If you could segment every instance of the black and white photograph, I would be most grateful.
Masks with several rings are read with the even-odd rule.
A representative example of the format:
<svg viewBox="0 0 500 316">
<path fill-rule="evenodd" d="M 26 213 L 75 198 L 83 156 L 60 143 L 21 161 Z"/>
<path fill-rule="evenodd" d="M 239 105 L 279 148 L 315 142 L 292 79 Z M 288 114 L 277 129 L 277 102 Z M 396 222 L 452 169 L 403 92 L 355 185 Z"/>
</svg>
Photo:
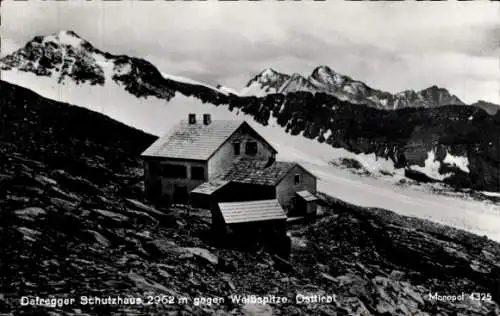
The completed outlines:
<svg viewBox="0 0 500 316">
<path fill-rule="evenodd" d="M 500 316 L 500 3 L 493 1 L 271 1 L 161 1 L 67 1 L 7 0 L 0 3 L 0 316 L 35 315 L 46 316 L 98 315 L 431 316 Z"/>
</svg>

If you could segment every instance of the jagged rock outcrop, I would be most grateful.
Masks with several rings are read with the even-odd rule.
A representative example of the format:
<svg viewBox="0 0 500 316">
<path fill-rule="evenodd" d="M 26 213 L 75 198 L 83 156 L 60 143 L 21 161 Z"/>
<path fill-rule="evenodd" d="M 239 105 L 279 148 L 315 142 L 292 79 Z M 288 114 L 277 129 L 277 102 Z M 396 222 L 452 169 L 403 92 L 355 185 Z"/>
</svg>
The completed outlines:
<svg viewBox="0 0 500 316">
<path fill-rule="evenodd" d="M 354 153 L 374 153 L 379 157 L 391 159 L 397 168 L 410 168 L 419 167 L 436 169 L 437 180 L 446 182 L 455 187 L 466 187 L 484 190 L 500 191 L 500 124 L 500 115 L 491 116 L 479 108 L 467 106 L 443 106 L 435 108 L 407 108 L 393 111 L 381 110 L 340 100 L 333 96 L 322 93 L 297 92 L 284 95 L 274 94 L 261 98 L 251 97 L 231 99 L 230 109 L 236 108 L 255 117 L 257 121 L 266 125 L 272 116 L 279 125 L 292 135 L 298 135 L 337 147 L 342 147 Z"/>
</svg>

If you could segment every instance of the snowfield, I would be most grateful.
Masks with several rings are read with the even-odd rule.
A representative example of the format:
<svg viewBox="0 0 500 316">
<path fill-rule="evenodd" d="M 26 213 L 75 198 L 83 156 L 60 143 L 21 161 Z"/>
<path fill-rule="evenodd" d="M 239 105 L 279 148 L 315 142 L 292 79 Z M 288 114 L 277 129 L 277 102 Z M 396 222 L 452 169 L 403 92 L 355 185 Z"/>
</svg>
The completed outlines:
<svg viewBox="0 0 500 316">
<path fill-rule="evenodd" d="M 433 151 L 429 151 L 423 167 L 416 165 L 412 165 L 411 168 L 425 174 L 431 178 L 438 180 L 443 180 L 448 177 L 452 175 L 450 174 L 441 174 L 439 173 L 439 169 L 441 165 L 441 163 L 435 159 L 435 152 Z M 448 158 L 448 156 L 445 157 Z"/>
<path fill-rule="evenodd" d="M 443 162 L 457 167 L 468 174 L 470 171 L 468 165 L 469 167 L 469 162 L 467 157 L 458 156 L 454 156 L 449 153 L 448 152 L 446 156 L 443 161 Z"/>
<path fill-rule="evenodd" d="M 195 85 L 203 86 L 226 95 L 228 95 L 229 91 L 226 91 L 230 88 L 225 88 L 225 87 L 218 89 L 215 87 L 196 81 L 185 77 L 174 75 L 163 73 L 161 73 L 161 74 L 163 78 L 179 82 L 188 84 Z"/>
<path fill-rule="evenodd" d="M 39 77 L 30 73 L 13 70 L 1 72 L 1 79 L 30 89 L 48 98 L 81 106 L 107 115 L 126 124 L 159 136 L 166 132 L 168 128 L 180 120 L 187 118 L 188 113 L 210 113 L 214 119 L 245 119 L 279 151 L 278 159 L 298 162 L 318 177 L 318 190 L 351 203 L 363 206 L 385 208 L 401 214 L 430 220 L 486 236 L 500 242 L 500 205 L 495 205 L 489 201 L 480 201 L 470 198 L 432 193 L 420 186 L 399 186 L 395 184 L 403 177 L 403 171 L 395 169 L 391 161 L 377 158 L 373 155 L 356 155 L 343 149 L 338 149 L 301 137 L 286 134 L 273 120 L 265 127 L 253 121 L 251 117 L 237 111 L 230 112 L 226 106 L 216 106 L 209 104 L 204 104 L 196 98 L 184 96 L 178 93 L 169 102 L 154 97 L 146 98 L 136 98 L 106 76 L 106 86 L 77 85 L 73 83 L 58 85 L 54 79 L 47 77 Z M 328 163 L 339 158 L 350 158 L 358 160 L 365 168 L 377 176 L 373 177 L 362 177 L 342 169 L 333 167 Z M 446 161 L 467 170 L 468 163 L 459 157 L 450 156 Z M 435 170 L 431 152 L 424 168 L 427 174 Z M 382 175 L 379 171 L 392 172 L 393 176 Z M 109 77 L 109 71 L 104 72 Z"/>
<path fill-rule="evenodd" d="M 252 84 L 247 87 L 243 88 L 238 94 L 238 95 L 245 96 L 250 96 L 263 97 L 267 95 L 268 94 L 276 93 L 278 92 L 276 88 L 271 88 L 267 87 L 263 88 L 259 82 L 253 82 Z"/>
</svg>

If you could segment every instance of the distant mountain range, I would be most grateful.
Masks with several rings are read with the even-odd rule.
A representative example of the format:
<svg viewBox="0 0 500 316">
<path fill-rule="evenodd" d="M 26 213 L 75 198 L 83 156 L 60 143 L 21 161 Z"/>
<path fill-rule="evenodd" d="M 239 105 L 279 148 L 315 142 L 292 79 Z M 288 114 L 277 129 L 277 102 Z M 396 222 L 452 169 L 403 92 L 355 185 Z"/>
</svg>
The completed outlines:
<svg viewBox="0 0 500 316">
<path fill-rule="evenodd" d="M 241 92 L 221 85 L 213 86 L 190 79 L 163 73 L 145 59 L 103 52 L 72 31 L 63 31 L 49 36 L 36 36 L 23 47 L 0 60 L 1 79 L 32 90 L 49 99 L 81 106 L 106 115 L 126 124 L 156 135 L 162 134 L 173 124 L 191 112 L 213 113 L 216 118 L 234 117 L 234 112 L 244 114 L 264 126 L 274 125 L 278 127 L 269 137 L 285 132 L 295 140 L 304 139 L 310 144 L 324 143 L 336 148 L 343 148 L 354 154 L 373 154 L 378 158 L 388 159 L 397 169 L 405 168 L 407 176 L 428 181 L 440 180 L 456 186 L 500 190 L 499 133 L 500 116 L 497 105 L 481 101 L 469 106 L 445 89 L 434 86 L 420 91 L 409 90 L 394 94 L 374 89 L 361 82 L 337 73 L 326 66 L 316 67 L 307 79 L 299 74 L 288 75 L 269 68 L 252 78 Z M 309 154 L 310 146 L 305 145 L 297 149 L 299 156 Z M 365 162 L 365 167 L 372 168 L 378 161 Z M 285 138 L 276 138 L 274 142 L 281 143 Z M 419 177 L 418 172 L 426 173 Z"/>
<path fill-rule="evenodd" d="M 309 77 L 306 78 L 296 72 L 292 75 L 281 73 L 271 68 L 267 68 L 250 80 L 240 94 L 243 96 L 263 96 L 268 94 L 277 93 L 285 94 L 293 92 L 302 91 L 314 93 L 320 92 L 330 94 L 341 100 L 348 101 L 352 103 L 362 104 L 381 109 L 398 109 L 412 107 L 420 107 L 429 108 L 450 105 L 465 105 L 465 103 L 446 89 L 434 86 L 419 91 L 407 90 L 394 94 L 372 88 L 360 81 L 355 80 L 348 76 L 343 75 L 336 72 L 327 66 L 319 66 L 314 69 Z M 479 101 L 470 105 L 481 107 L 491 114 L 495 114 L 500 108 L 500 106 L 483 101 Z"/>
<path fill-rule="evenodd" d="M 251 79 L 241 91 L 220 85 L 215 87 L 190 79 L 162 73 L 153 65 L 145 60 L 123 55 L 115 55 L 101 51 L 72 31 L 63 31 L 47 36 L 36 36 L 22 48 L 0 60 L 0 70 L 10 70 L 14 69 L 54 78 L 61 84 L 70 79 L 77 83 L 88 83 L 92 85 L 103 85 L 107 78 L 122 86 L 133 95 L 142 97 L 153 96 L 168 100 L 175 94 L 175 89 L 189 95 L 192 89 L 185 89 L 187 85 L 198 87 L 198 92 L 208 97 L 210 102 L 217 102 L 218 98 L 229 95 L 262 97 L 268 94 L 286 94 L 299 91 L 315 93 L 320 92 L 332 95 L 341 100 L 359 104 L 363 104 L 380 109 L 398 109 L 412 107 L 430 108 L 448 105 L 466 105 L 464 102 L 444 88 L 433 86 L 419 91 L 407 90 L 394 94 L 370 87 L 361 81 L 355 80 L 350 77 L 336 72 L 327 66 L 317 66 L 307 78 L 297 73 L 291 75 L 278 72 L 272 68 L 267 68 Z M 483 101 L 479 101 L 470 105 L 482 108 L 490 114 L 494 114 L 500 109 L 499 105 Z"/>
</svg>

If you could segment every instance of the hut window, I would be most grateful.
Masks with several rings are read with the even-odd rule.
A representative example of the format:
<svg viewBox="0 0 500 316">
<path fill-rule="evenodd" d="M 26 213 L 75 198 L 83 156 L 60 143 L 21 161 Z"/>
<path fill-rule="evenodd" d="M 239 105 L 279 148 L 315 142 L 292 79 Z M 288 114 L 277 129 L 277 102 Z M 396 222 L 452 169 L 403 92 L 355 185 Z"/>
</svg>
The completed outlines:
<svg viewBox="0 0 500 316">
<path fill-rule="evenodd" d="M 245 152 L 249 155 L 253 155 L 257 154 L 257 142 L 255 141 L 248 141 L 246 144 Z"/>
<path fill-rule="evenodd" d="M 234 155 L 240 155 L 240 143 L 238 142 L 234 142 L 233 145 L 234 151 Z"/>
<path fill-rule="evenodd" d="M 301 180 L 300 174 L 295 174 L 294 178 L 294 182 L 296 186 L 297 185 L 300 184 Z"/>
<path fill-rule="evenodd" d="M 205 169 L 204 167 L 196 166 L 192 166 L 191 169 L 191 179 L 196 180 L 205 180 Z"/>
<path fill-rule="evenodd" d="M 162 167 L 162 176 L 169 178 L 178 178 L 183 179 L 187 178 L 187 170 L 186 166 L 181 165 L 165 164 Z"/>
</svg>

